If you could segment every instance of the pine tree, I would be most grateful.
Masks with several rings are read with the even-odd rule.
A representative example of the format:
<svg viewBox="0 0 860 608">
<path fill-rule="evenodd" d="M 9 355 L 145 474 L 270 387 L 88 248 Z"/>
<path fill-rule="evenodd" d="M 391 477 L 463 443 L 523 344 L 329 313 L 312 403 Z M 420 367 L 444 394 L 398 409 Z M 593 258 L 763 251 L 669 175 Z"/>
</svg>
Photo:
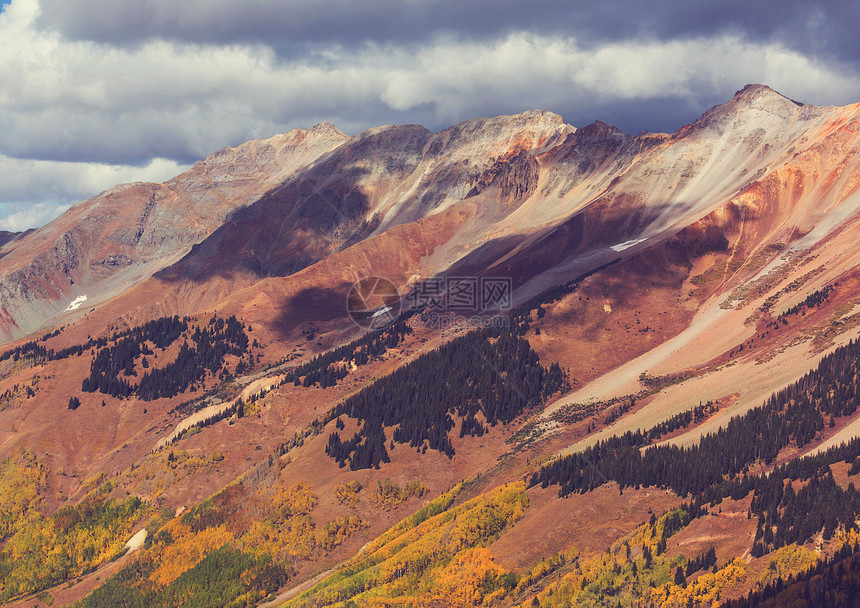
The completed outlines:
<svg viewBox="0 0 860 608">
<path fill-rule="evenodd" d="M 686 587 L 686 580 L 682 566 L 678 566 L 675 572 L 674 579 L 675 584 L 682 587 Z"/>
</svg>

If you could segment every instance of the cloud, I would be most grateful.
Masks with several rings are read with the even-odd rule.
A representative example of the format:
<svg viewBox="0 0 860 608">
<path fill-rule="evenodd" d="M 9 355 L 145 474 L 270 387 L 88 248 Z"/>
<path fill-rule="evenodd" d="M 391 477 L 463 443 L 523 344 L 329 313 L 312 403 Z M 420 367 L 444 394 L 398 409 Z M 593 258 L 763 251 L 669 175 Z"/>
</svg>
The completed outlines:
<svg viewBox="0 0 860 608">
<path fill-rule="evenodd" d="M 113 165 L 92 163 L 45 161 L 11 158 L 0 155 L 0 173 L 4 176 L 0 184 L 0 203 L 21 201 L 31 196 L 42 198 L 51 198 L 65 202 L 70 202 L 108 189 L 117 184 L 133 181 L 162 182 L 190 168 L 168 159 L 155 158 L 144 166 Z"/>
<path fill-rule="evenodd" d="M 16 159 L 0 155 L 0 230 L 20 231 L 43 224 L 57 216 L 74 202 L 88 198 L 117 184 L 135 181 L 163 182 L 189 168 L 167 159 L 154 159 L 145 166 L 139 167 L 132 166 Z"/>
<path fill-rule="evenodd" d="M 677 129 L 749 82 L 763 82 L 792 98 L 811 103 L 842 104 L 860 100 L 860 82 L 848 52 L 842 61 L 823 57 L 839 55 L 820 33 L 834 26 L 832 17 L 853 10 L 800 2 L 720 3 L 719 9 L 676 0 L 606 4 L 549 0 L 529 5 L 506 0 L 489 5 L 479 2 L 376 0 L 357 2 L 191 0 L 184 2 L 105 0 L 14 0 L 0 15 L 0 155 L 0 177 L 11 185 L 0 188 L 0 200 L 60 204 L 87 197 L 120 181 L 144 179 L 154 158 L 182 167 L 220 148 L 328 119 L 348 134 L 381 124 L 415 122 L 437 130 L 468 118 L 541 108 L 556 111 L 577 127 L 599 118 L 630 132 Z M 12 159 L 31 163 L 24 169 L 11 167 Z M 75 181 L 74 174 L 99 176 Z M 40 177 L 27 182 L 24 176 L 37 173 Z"/>
<path fill-rule="evenodd" d="M 614 0 L 597 3 L 589 0 L 548 0 L 526 3 L 516 0 L 432 0 L 414 1 L 392 0 L 329 0 L 325 2 L 310 0 L 190 0 L 169 3 L 160 0 L 43 0 L 44 11 L 38 24 L 58 30 L 68 37 L 132 46 L 157 38 L 185 42 L 225 44 L 265 44 L 287 55 L 307 52 L 307 46 L 317 47 L 335 44 L 355 48 L 367 43 L 424 44 L 441 33 L 478 41 L 502 37 L 514 31 L 529 31 L 549 36 L 577 37 L 584 45 L 598 45 L 615 41 L 649 37 L 662 41 L 734 33 L 748 39 L 780 44 L 803 53 L 825 53 L 830 57 L 859 57 L 853 29 L 860 16 L 858 4 L 835 0 L 725 0 L 719 3 L 684 0 Z"/>
<path fill-rule="evenodd" d="M 188 163 L 226 145 L 327 119 L 349 132 L 384 123 L 415 121 L 436 129 L 473 116 L 541 107 L 589 121 L 602 105 L 630 99 L 681 98 L 691 109 L 687 116 L 676 117 L 678 126 L 748 82 L 764 82 L 800 100 L 838 90 L 838 101 L 848 101 L 845 94 L 857 91 L 857 82 L 781 45 L 749 43 L 734 34 L 674 41 L 633 40 L 586 47 L 577 38 L 516 32 L 488 41 L 465 41 L 456 36 L 440 35 L 422 45 L 368 44 L 349 52 L 339 48 L 284 61 L 268 46 L 250 44 L 225 46 L 152 40 L 135 47 L 119 47 L 91 41 L 68 41 L 57 32 L 35 29 L 39 10 L 35 0 L 16 0 L 0 18 L 0 30 L 11 43 L 0 49 L 0 80 L 9 84 L 0 95 L 0 151 L 10 156 L 54 160 L 139 164 L 158 156 Z M 793 78 L 792 71 L 813 77 L 814 87 L 807 78 Z M 649 128 L 644 116 L 639 127 Z M 155 3 L 172 8 L 177 3 Z"/>
<path fill-rule="evenodd" d="M 515 111 L 529 107 L 557 110 L 578 127 L 600 115 L 605 121 L 619 124 L 607 111 L 607 106 L 641 104 L 653 100 L 676 100 L 661 111 L 653 106 L 619 126 L 648 128 L 649 120 L 665 122 L 663 113 L 671 115 L 676 129 L 718 101 L 724 101 L 744 83 L 764 82 L 783 93 L 801 100 L 822 103 L 847 103 L 860 97 L 860 78 L 846 78 L 842 72 L 783 47 L 750 43 L 733 35 L 660 43 L 655 41 L 610 43 L 594 49 L 583 49 L 574 39 L 515 33 L 490 45 L 439 40 L 411 56 L 391 59 L 381 97 L 392 108 L 403 111 L 425 106 L 434 108 L 436 123 L 452 122 L 494 107 L 501 111 Z M 676 113 L 681 106 L 687 106 L 681 115 Z"/>
<path fill-rule="evenodd" d="M 46 202 L 31 202 L 27 203 L 14 203 L 2 204 L 2 217 L 0 217 L 0 230 L 12 232 L 22 232 L 32 228 L 40 226 L 49 222 L 60 215 L 60 214 L 71 205 Z"/>
</svg>

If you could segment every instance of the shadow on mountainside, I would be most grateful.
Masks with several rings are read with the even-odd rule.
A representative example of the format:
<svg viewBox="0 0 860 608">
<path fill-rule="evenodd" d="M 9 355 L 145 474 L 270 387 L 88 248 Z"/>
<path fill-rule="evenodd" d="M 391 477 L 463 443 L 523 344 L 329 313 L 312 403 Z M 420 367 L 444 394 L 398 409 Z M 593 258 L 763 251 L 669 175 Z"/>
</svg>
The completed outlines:
<svg viewBox="0 0 860 608">
<path fill-rule="evenodd" d="M 623 257 L 624 253 L 612 251 L 610 247 L 644 237 L 649 226 L 667 210 L 680 208 L 678 203 L 646 206 L 638 205 L 627 195 L 622 195 L 609 200 L 605 198 L 596 201 L 566 221 L 536 236 L 517 235 L 495 239 L 477 248 L 451 266 L 445 274 L 449 276 L 468 276 L 487 275 L 510 278 L 515 289 L 534 277 L 578 255 L 587 255 L 604 250 L 607 255 L 594 257 L 594 268 L 605 264 L 608 258 Z M 693 205 L 685 205 L 684 210 Z"/>
<path fill-rule="evenodd" d="M 378 224 L 378 218 L 370 218 L 371 202 L 367 195 L 379 186 L 379 182 L 402 179 L 411 174 L 421 157 L 421 151 L 431 133 L 422 127 L 405 125 L 391 127 L 367 134 L 353 142 L 341 146 L 302 173 L 268 192 L 254 203 L 233 213 L 218 230 L 191 250 L 181 261 L 157 274 L 158 278 L 169 282 L 188 281 L 201 283 L 215 276 L 228 277 L 239 272 L 260 278 L 290 275 L 367 237 Z"/>
<path fill-rule="evenodd" d="M 366 171 L 355 167 L 347 173 L 333 176 L 311 171 L 272 190 L 254 203 L 235 212 L 224 224 L 177 263 L 157 273 L 156 277 L 167 282 L 189 281 L 202 283 L 215 276 L 228 277 L 237 274 L 249 274 L 257 278 L 290 275 L 322 259 L 351 242 L 357 242 L 372 232 L 372 226 L 364 220 L 370 208 L 368 199 L 359 186 Z"/>
<path fill-rule="evenodd" d="M 347 297 L 352 284 L 347 282 L 342 282 L 336 286 L 330 287 L 309 287 L 299 292 L 285 301 L 274 314 L 271 327 L 283 337 L 288 337 L 312 323 L 323 323 L 342 318 L 344 322 L 348 322 Z"/>
</svg>

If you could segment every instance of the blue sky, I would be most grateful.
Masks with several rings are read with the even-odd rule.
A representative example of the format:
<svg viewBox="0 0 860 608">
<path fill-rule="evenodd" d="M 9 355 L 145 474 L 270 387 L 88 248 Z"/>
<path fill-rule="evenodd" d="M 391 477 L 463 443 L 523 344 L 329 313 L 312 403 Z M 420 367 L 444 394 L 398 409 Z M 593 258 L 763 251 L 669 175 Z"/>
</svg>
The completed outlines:
<svg viewBox="0 0 860 608">
<path fill-rule="evenodd" d="M 6 95 L 0 95 L 0 230 L 20 230 L 43 224 L 70 205 L 125 181 L 164 181 L 219 148 L 328 120 L 350 135 L 381 124 L 418 123 L 436 131 L 466 119 L 540 109 L 555 111 L 576 127 L 600 120 L 633 134 L 642 131 L 674 131 L 749 83 L 764 83 L 794 100 L 817 104 L 842 105 L 860 101 L 860 50 L 854 29 L 860 21 L 860 3 L 841 0 L 652 0 L 534 0 L 362 0 L 183 0 L 0 0 L 0 78 Z"/>
</svg>

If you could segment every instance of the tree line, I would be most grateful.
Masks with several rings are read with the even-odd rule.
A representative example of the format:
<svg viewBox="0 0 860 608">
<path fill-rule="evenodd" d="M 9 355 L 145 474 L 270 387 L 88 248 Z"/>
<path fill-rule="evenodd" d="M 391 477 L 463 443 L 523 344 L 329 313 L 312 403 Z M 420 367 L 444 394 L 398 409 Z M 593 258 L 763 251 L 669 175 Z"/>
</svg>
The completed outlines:
<svg viewBox="0 0 860 608">
<path fill-rule="evenodd" d="M 99 349 L 93 358 L 89 376 L 82 381 L 81 390 L 85 392 L 98 392 L 115 397 L 127 397 L 135 395 L 146 401 L 172 397 L 203 383 L 208 373 L 214 375 L 224 368 L 226 355 L 233 355 L 241 359 L 249 350 L 249 341 L 244 324 L 232 316 L 226 319 L 215 316 L 204 326 L 196 326 L 190 332 L 188 319 L 175 316 L 161 318 L 119 334 L 114 342 Z M 160 368 L 150 368 L 147 357 L 154 354 L 149 342 L 162 352 L 182 337 L 186 336 L 174 360 Z M 128 379 L 137 375 L 136 363 L 142 357 L 141 365 L 146 370 L 137 384 Z"/>
<path fill-rule="evenodd" d="M 292 383 L 296 386 L 318 386 L 325 388 L 336 385 L 339 381 L 347 376 L 352 365 L 361 366 L 378 359 L 390 349 L 399 345 L 413 331 L 406 321 L 410 315 L 402 315 L 398 321 L 383 329 L 370 332 L 355 340 L 319 355 L 289 371 L 281 384 Z"/>
<path fill-rule="evenodd" d="M 326 453 L 344 466 L 348 463 L 352 470 L 376 467 L 389 460 L 385 427 L 394 427 L 389 447 L 393 449 L 395 443 L 406 444 L 419 451 L 434 449 L 451 457 L 455 453 L 449 435 L 455 426 L 455 416 L 460 419 L 460 436 L 481 436 L 487 429 L 487 425 L 507 424 L 524 411 L 544 403 L 547 397 L 567 387 L 567 377 L 557 363 L 547 367 L 541 365 L 537 354 L 522 336 L 522 327 L 519 323 L 510 328 L 501 327 L 472 332 L 423 355 L 373 383 L 335 407 L 329 415 L 329 421 L 343 415 L 364 423 L 352 438 L 342 439 L 337 430 L 329 436 Z"/>
<path fill-rule="evenodd" d="M 726 427 L 703 437 L 697 445 L 687 448 L 670 445 L 645 447 L 666 430 L 659 425 L 647 431 L 628 432 L 596 444 L 581 452 L 557 459 L 533 474 L 529 486 L 558 485 L 560 498 L 575 492 L 585 493 L 609 481 L 616 481 L 621 488 L 647 485 L 671 489 L 681 496 L 693 498 L 690 509 L 693 516 L 704 513 L 704 505 L 730 497 L 738 499 L 755 492 L 750 514 L 759 516 L 759 526 L 754 551 L 759 554 L 792 542 L 804 542 L 823 529 L 830 534 L 839 525 L 852 526 L 860 509 L 860 498 L 852 485 L 845 491 L 833 481 L 829 466 L 837 462 L 854 462 L 860 455 L 860 439 L 811 457 L 795 460 L 776 468 L 770 475 L 748 475 L 749 466 L 757 462 L 772 464 L 781 450 L 791 444 L 801 449 L 811 442 L 825 425 L 825 417 L 832 419 L 854 414 L 860 401 L 860 342 L 855 340 L 822 359 L 818 366 L 792 385 L 776 393 L 764 404 L 730 420 Z M 784 484 L 788 480 L 809 480 L 807 487 L 797 493 Z"/>
<path fill-rule="evenodd" d="M 37 340 L 27 342 L 1 354 L 0 362 L 10 359 L 17 361 L 23 358 L 31 358 L 37 363 L 59 360 L 74 356 L 80 356 L 85 352 L 94 349 L 102 349 L 108 344 L 129 336 L 147 335 L 154 341 L 159 348 L 167 348 L 159 344 L 163 342 L 168 345 L 179 336 L 173 337 L 178 328 L 180 336 L 187 329 L 188 317 L 181 318 L 175 316 L 156 319 L 136 327 L 97 338 L 88 338 L 86 342 L 57 350 L 47 348 L 40 343 L 61 334 L 62 330 L 59 328 L 42 336 Z"/>
</svg>

